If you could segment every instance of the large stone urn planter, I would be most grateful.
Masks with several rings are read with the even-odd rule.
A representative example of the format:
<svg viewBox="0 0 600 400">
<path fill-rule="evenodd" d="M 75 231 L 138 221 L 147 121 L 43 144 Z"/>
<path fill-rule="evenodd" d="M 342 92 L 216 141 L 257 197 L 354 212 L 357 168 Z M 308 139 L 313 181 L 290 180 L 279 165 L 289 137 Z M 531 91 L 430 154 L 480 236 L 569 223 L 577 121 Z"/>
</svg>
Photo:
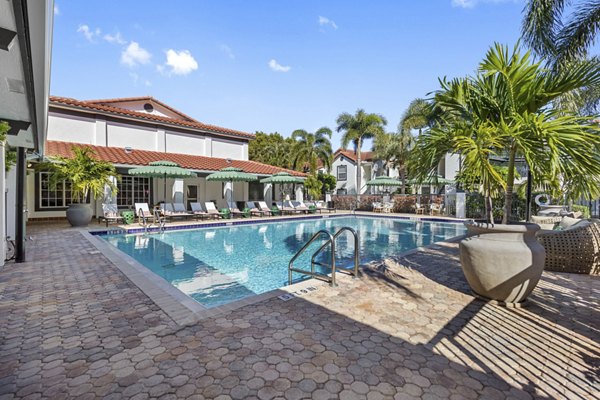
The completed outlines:
<svg viewBox="0 0 600 400">
<path fill-rule="evenodd" d="M 543 247 L 537 240 L 535 236 L 540 227 L 534 224 L 508 225 L 467 222 L 468 236 L 460 242 L 460 256 L 462 268 L 466 278 L 473 292 L 482 298 L 494 300 L 506 305 L 517 305 L 525 300 L 538 283 L 544 269 L 545 251 Z"/>
<path fill-rule="evenodd" d="M 91 222 L 92 216 L 92 210 L 89 204 L 70 204 L 66 212 L 66 216 L 69 223 L 74 227 L 82 227 L 86 226 Z"/>
</svg>

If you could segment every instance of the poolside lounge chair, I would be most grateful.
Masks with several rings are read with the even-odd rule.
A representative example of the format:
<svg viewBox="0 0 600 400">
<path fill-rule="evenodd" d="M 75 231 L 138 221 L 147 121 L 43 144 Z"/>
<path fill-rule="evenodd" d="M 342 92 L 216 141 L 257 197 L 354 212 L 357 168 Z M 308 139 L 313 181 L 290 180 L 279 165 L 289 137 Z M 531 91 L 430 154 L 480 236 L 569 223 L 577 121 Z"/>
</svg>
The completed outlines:
<svg viewBox="0 0 600 400">
<path fill-rule="evenodd" d="M 147 220 L 152 220 L 153 223 L 155 219 L 154 213 L 151 212 L 149 208 L 147 203 L 135 203 L 135 209 L 136 215 L 138 218 L 138 223 L 142 225 L 144 217 Z"/>
<path fill-rule="evenodd" d="M 389 202 L 384 202 L 382 205 L 382 212 L 385 213 L 391 213 L 393 209 L 394 206 L 393 203 Z"/>
<path fill-rule="evenodd" d="M 116 223 L 121 222 L 123 221 L 123 217 L 119 215 L 118 209 L 116 204 L 111 203 L 109 204 L 102 204 L 103 213 L 103 217 L 100 217 L 105 221 L 107 228 L 110 221 Z"/>
<path fill-rule="evenodd" d="M 382 203 L 378 202 L 373 202 L 372 205 L 372 211 L 375 212 L 381 212 L 383 211 L 383 207 Z"/>
<path fill-rule="evenodd" d="M 290 203 L 292 207 L 296 210 L 302 212 L 307 213 L 309 212 L 309 208 L 301 201 L 291 201 Z"/>
<path fill-rule="evenodd" d="M 264 201 L 260 201 L 259 200 L 258 205 L 259 210 L 263 212 L 265 216 L 266 215 L 272 215 L 272 214 L 271 210 Z"/>
<path fill-rule="evenodd" d="M 176 216 L 188 217 L 192 217 L 195 215 L 189 212 L 188 212 L 184 203 L 173 203 L 173 206 L 174 212 Z"/>
<path fill-rule="evenodd" d="M 314 206 L 314 211 L 319 213 L 322 214 L 322 209 L 319 209 L 314 201 L 307 201 L 304 203 L 310 210 L 312 206 L 313 208 Z"/>
<path fill-rule="evenodd" d="M 191 201 L 190 206 L 192 210 L 192 215 L 197 218 L 203 219 L 204 218 L 210 218 L 210 217 L 214 218 L 214 215 L 209 214 L 203 210 L 201 204 L 197 202 L 192 202 Z"/>
<path fill-rule="evenodd" d="M 439 204 L 435 203 L 432 203 L 430 206 L 430 215 L 442 215 L 444 207 L 444 205 L 443 203 Z"/>
<path fill-rule="evenodd" d="M 336 209 L 332 207 L 328 207 L 326 203 L 321 201 L 317 201 L 315 205 L 316 205 L 317 210 L 321 211 L 326 211 L 329 213 L 333 212 L 337 212 L 337 210 Z"/>
<path fill-rule="evenodd" d="M 558 224 L 567 227 L 560 230 L 546 230 L 538 232 L 537 238 L 544 248 L 546 253 L 544 269 L 551 271 L 600 275 L 600 220 L 596 219 L 589 219 L 577 220 L 566 217 Z"/>
<path fill-rule="evenodd" d="M 299 211 L 296 211 L 293 207 L 285 206 L 283 202 L 279 201 L 280 202 L 275 202 L 275 206 L 281 211 L 282 214 L 288 213 L 287 214 L 297 213 Z"/>
<path fill-rule="evenodd" d="M 244 213 L 238 209 L 238 208 L 235 202 L 228 202 L 228 208 L 232 215 L 241 217 L 242 215 L 243 217 Z"/>
<path fill-rule="evenodd" d="M 425 210 L 425 206 L 423 205 L 418 202 L 416 202 L 415 205 L 415 214 L 424 214 Z"/>
<path fill-rule="evenodd" d="M 252 201 L 248 201 L 247 203 L 246 201 L 246 206 L 250 211 L 251 215 L 255 215 L 261 217 L 259 216 L 264 216 L 265 212 L 257 208 L 254 202 Z M 270 215 L 270 210 L 269 213 Z"/>
<path fill-rule="evenodd" d="M 216 207 L 214 203 L 212 202 L 205 202 L 205 208 L 208 215 L 218 218 L 220 218 L 223 216 L 222 215 Z"/>
</svg>

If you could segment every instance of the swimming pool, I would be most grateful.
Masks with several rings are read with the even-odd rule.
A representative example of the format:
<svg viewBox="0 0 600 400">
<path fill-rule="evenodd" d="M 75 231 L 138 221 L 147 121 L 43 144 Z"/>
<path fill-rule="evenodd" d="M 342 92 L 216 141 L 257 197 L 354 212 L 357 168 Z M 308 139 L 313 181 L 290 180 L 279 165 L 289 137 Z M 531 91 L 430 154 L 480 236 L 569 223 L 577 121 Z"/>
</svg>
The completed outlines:
<svg viewBox="0 0 600 400">
<path fill-rule="evenodd" d="M 360 262 L 365 263 L 464 234 L 466 230 L 462 224 L 357 216 L 342 216 L 329 218 L 259 223 L 247 225 L 203 228 L 199 229 L 152 234 L 118 235 L 105 235 L 101 237 L 204 306 L 210 308 L 286 286 L 288 282 L 288 263 L 295 253 L 319 230 L 325 229 L 334 234 L 341 227 L 348 226 L 359 232 Z M 353 237 L 347 232 L 336 239 L 336 264 L 341 268 L 352 266 Z M 310 257 L 322 242 L 317 241 L 296 261 L 295 266 L 310 269 Z M 300 274 L 294 274 L 295 281 L 307 278 Z"/>
</svg>

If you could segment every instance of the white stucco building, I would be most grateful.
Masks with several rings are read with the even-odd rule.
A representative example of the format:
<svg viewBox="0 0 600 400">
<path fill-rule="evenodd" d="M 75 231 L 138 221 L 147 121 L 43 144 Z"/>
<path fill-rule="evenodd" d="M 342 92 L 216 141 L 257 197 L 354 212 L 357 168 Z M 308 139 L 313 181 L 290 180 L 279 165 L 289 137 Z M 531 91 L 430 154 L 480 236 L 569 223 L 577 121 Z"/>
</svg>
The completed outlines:
<svg viewBox="0 0 600 400">
<path fill-rule="evenodd" d="M 50 97 L 46 157 L 59 156 L 70 157 L 72 146 L 86 146 L 92 149 L 98 159 L 110 162 L 117 168 L 120 178 L 117 182 L 118 192 L 115 200 L 119 209 L 132 209 L 135 203 L 156 204 L 163 201 L 184 203 L 214 201 L 218 207 L 225 207 L 229 198 L 233 197 L 233 201 L 264 200 L 270 203 L 279 191 L 258 182 L 244 182 L 226 183 L 206 181 L 205 176 L 228 166 L 234 166 L 264 178 L 283 169 L 248 160 L 248 143 L 255 135 L 207 124 L 186 115 L 151 97 L 142 97 L 83 101 L 64 97 Z M 66 209 L 71 200 L 68 181 L 53 189 L 48 186 L 48 173 L 30 169 L 27 181 L 27 206 L 29 219 L 64 218 Z M 186 179 L 167 179 L 167 196 L 165 200 L 163 179 L 128 176 L 128 169 L 161 160 L 174 161 L 182 167 L 196 172 L 198 177 Z M 96 216 L 101 214 L 101 198 L 93 201 Z M 304 175 L 295 171 L 287 171 L 296 175 Z"/>
</svg>

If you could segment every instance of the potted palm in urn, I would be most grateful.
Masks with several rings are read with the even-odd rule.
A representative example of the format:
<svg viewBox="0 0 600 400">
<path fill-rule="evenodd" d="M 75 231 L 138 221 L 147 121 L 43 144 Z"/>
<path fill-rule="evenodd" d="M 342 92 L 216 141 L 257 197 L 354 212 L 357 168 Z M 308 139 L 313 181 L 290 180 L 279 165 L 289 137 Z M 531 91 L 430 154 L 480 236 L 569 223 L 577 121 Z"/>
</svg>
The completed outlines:
<svg viewBox="0 0 600 400">
<path fill-rule="evenodd" d="M 87 226 L 91 220 L 93 212 L 90 203 L 90 195 L 94 198 L 102 198 L 108 190 L 114 195 L 117 191 L 114 179 L 118 176 L 115 167 L 107 162 L 94 159 L 94 151 L 87 147 L 73 146 L 71 149 L 72 157 L 53 157 L 50 162 L 42 163 L 39 168 L 50 172 L 49 181 L 50 187 L 55 187 L 59 183 L 64 181 L 70 184 L 72 202 L 66 212 L 67 221 L 74 227 Z"/>
</svg>

